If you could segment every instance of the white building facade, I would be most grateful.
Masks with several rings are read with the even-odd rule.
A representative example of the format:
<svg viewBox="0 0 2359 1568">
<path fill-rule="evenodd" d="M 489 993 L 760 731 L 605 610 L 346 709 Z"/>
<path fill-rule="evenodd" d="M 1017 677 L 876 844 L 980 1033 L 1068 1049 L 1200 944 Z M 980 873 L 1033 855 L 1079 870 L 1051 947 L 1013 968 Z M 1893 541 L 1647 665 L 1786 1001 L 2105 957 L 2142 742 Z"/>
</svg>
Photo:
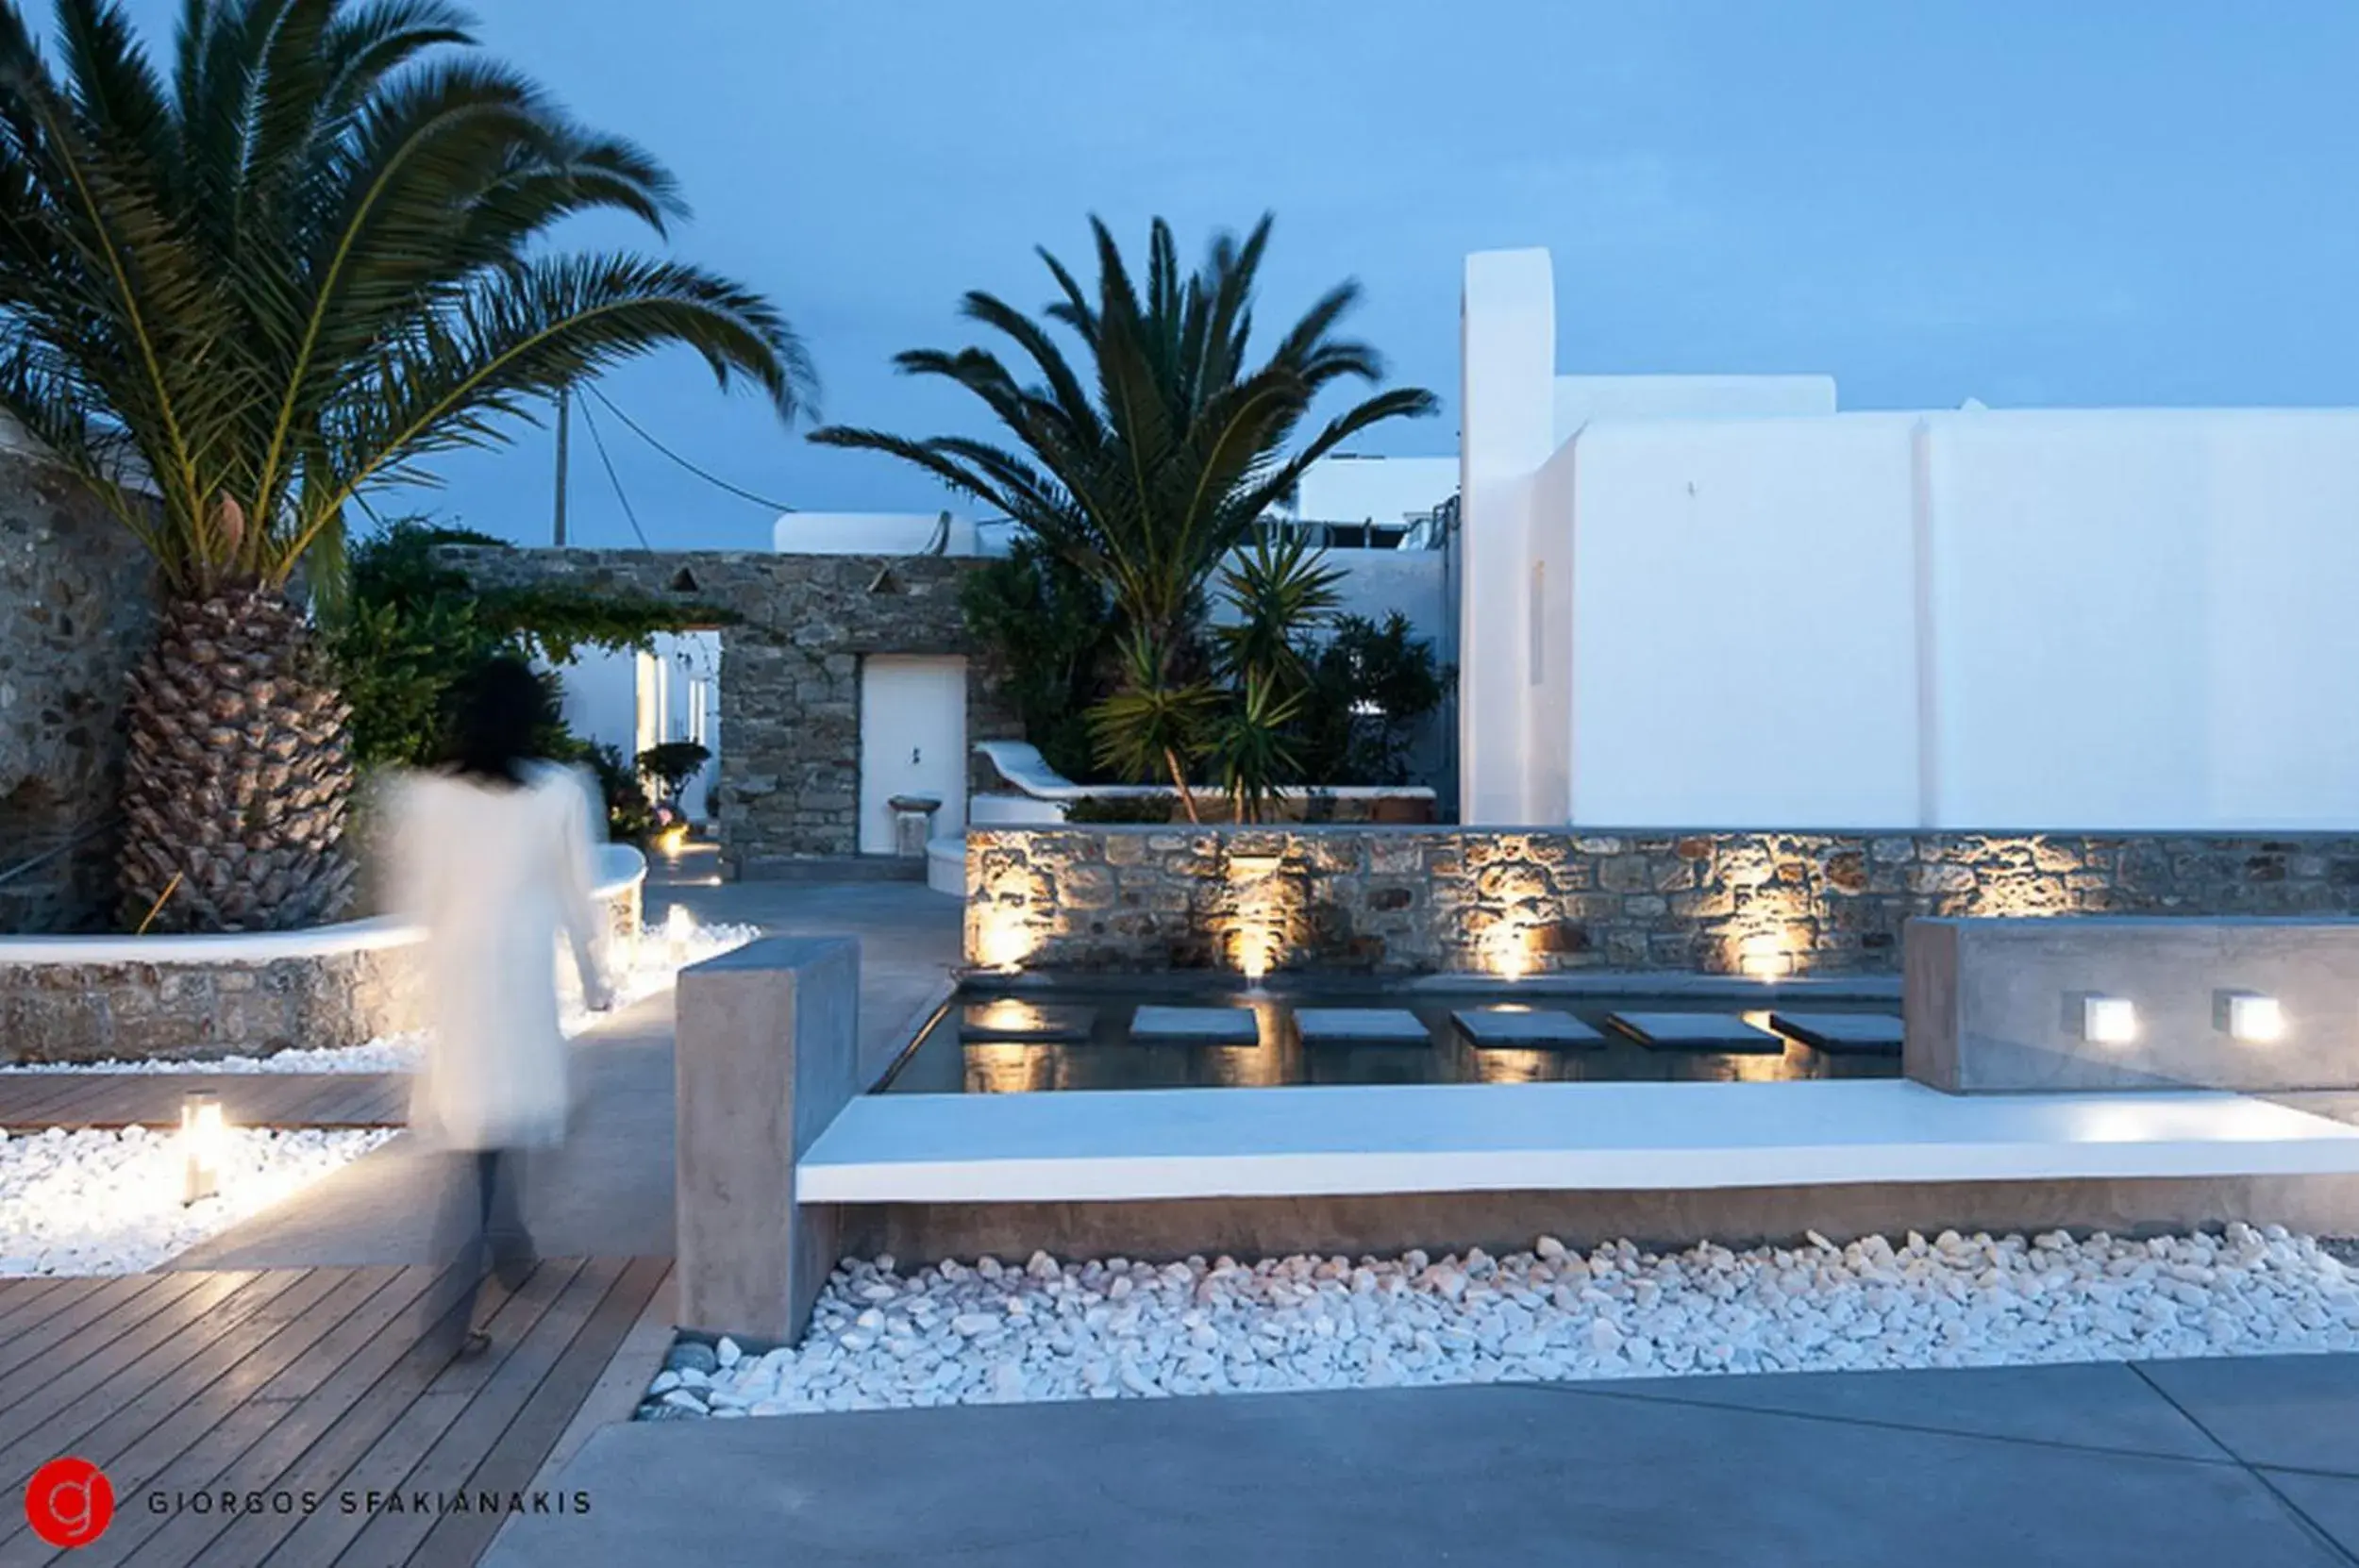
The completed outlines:
<svg viewBox="0 0 2359 1568">
<path fill-rule="evenodd" d="M 1545 251 L 1470 256 L 1464 304 L 1460 690 L 1462 814 L 1468 823 L 1617 826 L 2259 831 L 2359 827 L 2359 619 L 2349 608 L 2359 572 L 2359 409 L 2176 409 L 1838 412 L 1825 377 L 1750 377 L 1652 378 L 1628 392 L 1554 373 L 1554 289 Z"/>
</svg>

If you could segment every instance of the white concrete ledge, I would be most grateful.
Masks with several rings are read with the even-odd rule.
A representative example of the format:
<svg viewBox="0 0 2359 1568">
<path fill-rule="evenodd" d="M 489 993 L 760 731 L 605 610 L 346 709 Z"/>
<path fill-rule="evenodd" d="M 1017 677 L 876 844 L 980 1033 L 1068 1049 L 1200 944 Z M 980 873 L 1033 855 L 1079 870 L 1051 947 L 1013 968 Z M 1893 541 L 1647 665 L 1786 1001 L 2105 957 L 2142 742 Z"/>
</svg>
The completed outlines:
<svg viewBox="0 0 2359 1568">
<path fill-rule="evenodd" d="M 1167 796 L 1173 792 L 1168 786 L 1153 784 L 1079 784 L 1052 769 L 1036 747 L 1028 742 L 1008 741 L 977 742 L 974 750 L 985 758 L 1004 781 L 1016 791 L 1034 799 L 1069 804 L 1087 798 L 1116 800 Z M 1280 800 L 1330 798 L 1343 800 L 1408 799 L 1431 801 L 1437 797 L 1434 789 L 1425 786 L 1338 786 L 1282 787 L 1272 792 Z M 1226 799 L 1225 792 L 1217 785 L 1192 785 L 1189 793 L 1200 800 L 1216 801 Z"/>
<path fill-rule="evenodd" d="M 407 945 L 421 939 L 422 931 L 389 915 L 287 931 L 139 937 L 123 934 L 0 937 L 0 964 L 249 963 L 325 957 Z M 597 847 L 594 896 L 603 904 L 644 882 L 647 871 L 644 854 L 629 844 L 607 843 Z"/>
<path fill-rule="evenodd" d="M 1841 1184 L 2359 1174 L 2359 1127 L 2258 1100 L 2219 1093 L 2081 1093 L 1992 1097 L 1954 1097 L 1903 1079 L 1771 1084 L 1680 1083 L 1366 1086 L 862 1096 L 848 1105 L 797 1165 L 796 1191 L 802 1203 L 1101 1201 L 1541 1190 L 1675 1190 Z"/>
</svg>

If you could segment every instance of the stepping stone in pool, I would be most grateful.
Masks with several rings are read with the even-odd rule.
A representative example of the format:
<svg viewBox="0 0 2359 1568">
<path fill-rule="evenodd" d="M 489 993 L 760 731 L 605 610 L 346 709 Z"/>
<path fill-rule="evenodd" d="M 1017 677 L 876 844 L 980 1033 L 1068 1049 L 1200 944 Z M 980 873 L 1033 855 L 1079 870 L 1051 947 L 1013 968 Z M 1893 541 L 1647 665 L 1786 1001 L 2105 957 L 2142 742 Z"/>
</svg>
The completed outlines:
<svg viewBox="0 0 2359 1568">
<path fill-rule="evenodd" d="M 1516 1007 L 1485 1007 L 1452 1011 L 1452 1024 L 1467 1043 L 1479 1049 L 1531 1049 L 1566 1050 L 1597 1048 L 1605 1043 L 1602 1034 L 1568 1012 L 1557 1009 Z"/>
<path fill-rule="evenodd" d="M 1041 1004 L 1009 997 L 992 1001 L 966 1005 L 962 1015 L 959 1037 L 962 1043 L 1077 1043 L 1089 1042 L 1096 1016 L 1096 1009 L 1069 1004 Z"/>
<path fill-rule="evenodd" d="M 1613 1012 L 1606 1022 L 1650 1050 L 1705 1053 L 1777 1054 L 1785 1050 L 1785 1043 L 1779 1035 L 1752 1025 L 1733 1014 L 1693 1012 Z"/>
<path fill-rule="evenodd" d="M 1774 1029 L 1816 1050 L 1832 1055 L 1898 1055 L 1902 1049 L 1903 1028 L 1901 1017 L 1878 1013 L 1775 1013 L 1769 1019 Z"/>
<path fill-rule="evenodd" d="M 1414 1012 L 1399 1009 L 1345 1008 L 1303 1008 L 1295 1010 L 1294 1019 L 1301 1042 L 1305 1047 L 1397 1046 L 1430 1045 L 1431 1030 Z"/>
<path fill-rule="evenodd" d="M 1144 1004 L 1136 1009 L 1129 1032 L 1131 1042 L 1143 1043 L 1203 1045 L 1254 1045 L 1260 1042 L 1258 1018 L 1250 1009 L 1234 1007 L 1189 1007 Z"/>
</svg>

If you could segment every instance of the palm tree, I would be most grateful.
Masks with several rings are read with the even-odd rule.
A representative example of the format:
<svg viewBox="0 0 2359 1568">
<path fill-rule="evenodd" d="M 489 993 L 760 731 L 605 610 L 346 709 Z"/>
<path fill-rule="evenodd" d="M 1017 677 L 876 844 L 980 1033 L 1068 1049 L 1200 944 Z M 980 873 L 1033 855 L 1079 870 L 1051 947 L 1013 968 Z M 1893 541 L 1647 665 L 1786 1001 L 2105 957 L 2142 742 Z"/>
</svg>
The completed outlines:
<svg viewBox="0 0 2359 1568">
<path fill-rule="evenodd" d="M 347 511 L 388 484 L 423 479 L 434 455 L 500 441 L 510 420 L 616 360 L 675 343 L 699 351 L 724 385 L 745 377 L 790 417 L 813 385 L 807 358 L 785 322 L 759 293 L 699 269 L 627 253 L 565 254 L 545 244 L 551 226 L 578 212 L 618 210 L 661 230 L 683 209 L 670 175 L 635 146 L 573 125 L 532 82 L 474 51 L 467 19 L 442 0 L 184 0 L 169 79 L 157 69 L 113 0 L 57 0 L 58 66 L 43 58 L 16 0 L 0 3 L 0 406 L 91 487 L 156 556 L 167 592 L 157 647 L 133 677 L 121 885 L 127 910 L 161 909 L 161 927 L 273 928 L 332 917 L 346 902 L 353 870 L 340 844 L 352 782 L 344 714 L 290 582 L 334 588 Z"/>
<path fill-rule="evenodd" d="M 1206 579 L 1315 459 L 1380 421 L 1435 411 L 1433 394 L 1407 387 L 1380 392 L 1345 409 L 1297 446 L 1293 443 L 1318 395 L 1334 382 L 1381 380 L 1382 360 L 1369 346 L 1330 335 L 1360 297 L 1357 283 L 1344 282 L 1321 296 L 1257 366 L 1248 358 L 1254 284 L 1272 225 L 1265 215 L 1244 240 L 1218 235 L 1200 269 L 1183 276 L 1168 225 L 1152 224 L 1143 295 L 1106 225 L 1092 219 L 1099 275 L 1093 294 L 1051 254 L 1040 252 L 1062 294 L 1039 323 L 987 292 L 968 292 L 961 313 L 1009 339 L 1029 362 L 1028 384 L 986 348 L 903 353 L 895 362 L 904 373 L 945 377 L 973 392 L 1015 440 L 1013 447 L 956 436 L 913 440 L 871 429 L 829 426 L 811 438 L 826 444 L 882 451 L 915 464 L 1009 516 L 1106 587 L 1132 636 L 1125 712 L 1168 714 L 1170 702 L 1194 690 L 1203 658 L 1197 635 Z M 1162 768 L 1179 754 L 1167 746 L 1113 744 L 1099 723 L 1100 747 Z M 1051 325 L 1068 329 L 1094 361 L 1094 390 L 1059 348 Z"/>
</svg>

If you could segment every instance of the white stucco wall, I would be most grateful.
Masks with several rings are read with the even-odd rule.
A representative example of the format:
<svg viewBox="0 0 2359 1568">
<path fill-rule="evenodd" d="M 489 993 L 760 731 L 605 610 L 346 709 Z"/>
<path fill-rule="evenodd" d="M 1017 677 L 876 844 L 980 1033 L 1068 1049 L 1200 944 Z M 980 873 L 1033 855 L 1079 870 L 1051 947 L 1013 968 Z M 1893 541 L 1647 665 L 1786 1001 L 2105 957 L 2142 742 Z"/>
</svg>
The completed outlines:
<svg viewBox="0 0 2359 1568">
<path fill-rule="evenodd" d="M 2126 828 L 2346 828 L 2359 821 L 2359 622 L 2349 603 L 2359 562 L 2359 410 L 2043 410 L 1932 417 L 1930 505 L 1931 814 L 1943 825 Z"/>
<path fill-rule="evenodd" d="M 1532 799 L 1534 812 L 1555 805 L 1556 819 L 1631 825 L 1844 826 L 1905 826 L 1917 816 L 1910 415 L 1874 414 L 1841 418 L 1592 423 L 1543 469 L 1534 536 L 1553 544 L 1572 583 L 1549 639 L 1569 676 L 1533 719 L 1534 732 L 1569 756 L 1546 775 L 1565 788 Z"/>
<path fill-rule="evenodd" d="M 1584 380 L 1552 376 L 1553 329 L 1545 254 L 1503 251 L 1468 259 L 1464 323 L 1461 740 L 1464 821 L 1674 826 L 2230 831 L 2359 826 L 2359 618 L 2349 608 L 2359 571 L 2359 410 L 2170 409 L 1837 413 L 1822 377 L 1715 391 L 1797 400 L 1789 414 L 1692 403 L 1674 417 L 1612 415 L 1594 386 L 1568 440 L 1550 445 Z"/>
<path fill-rule="evenodd" d="M 721 741 L 718 703 L 718 674 L 722 649 L 718 631 L 658 634 L 652 650 L 661 682 L 656 710 L 644 714 L 646 732 L 658 741 L 693 738 L 692 698 L 700 694 L 704 703 L 704 742 L 713 755 L 681 794 L 683 809 L 692 820 L 708 820 L 712 813 L 708 792 L 717 777 Z M 588 649 L 558 671 L 564 690 L 561 710 L 570 729 L 587 741 L 613 746 L 627 758 L 634 757 L 644 743 L 637 653 Z"/>
</svg>

